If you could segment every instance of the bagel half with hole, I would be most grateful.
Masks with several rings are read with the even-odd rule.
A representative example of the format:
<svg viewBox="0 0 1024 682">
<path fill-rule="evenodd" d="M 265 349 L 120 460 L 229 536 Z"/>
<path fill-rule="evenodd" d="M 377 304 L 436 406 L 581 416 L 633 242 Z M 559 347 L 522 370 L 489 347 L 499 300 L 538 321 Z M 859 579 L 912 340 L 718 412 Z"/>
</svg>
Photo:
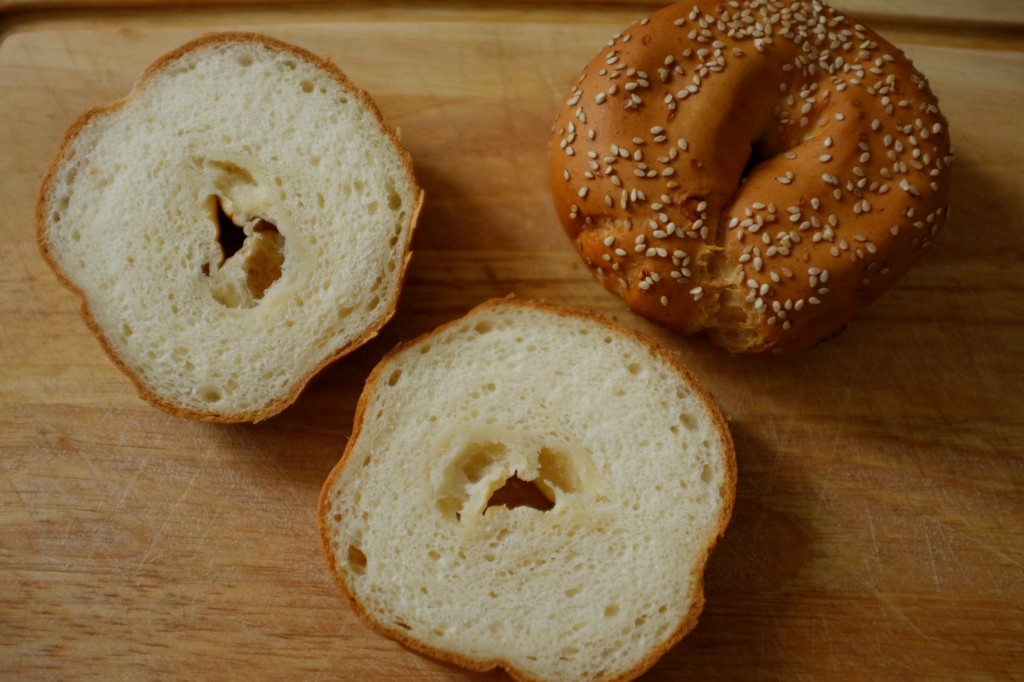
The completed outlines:
<svg viewBox="0 0 1024 682">
<path fill-rule="evenodd" d="M 111 105 L 86 112 L 68 131 L 43 183 L 37 204 L 38 238 L 43 254 L 61 280 L 80 296 L 85 319 L 115 363 L 133 380 L 143 398 L 174 414 L 211 421 L 261 421 L 287 407 L 319 369 L 365 342 L 392 316 L 402 284 L 422 195 L 409 157 L 367 93 L 353 85 L 334 64 L 293 45 L 259 34 L 226 33 L 203 36 L 158 59 L 141 77 L 129 95 Z"/>
<path fill-rule="evenodd" d="M 577 78 L 554 126 L 549 160 L 555 209 L 579 253 L 605 287 L 619 295 L 634 312 L 680 333 L 706 332 L 714 342 L 736 353 L 794 353 L 808 348 L 837 333 L 866 306 L 893 285 L 927 250 L 947 220 L 952 156 L 948 127 L 926 79 L 900 50 L 866 26 L 818 1 L 699 0 L 667 6 L 616 34 Z"/>
<path fill-rule="evenodd" d="M 704 603 L 702 581 L 706 558 L 728 523 L 735 494 L 736 470 L 732 440 L 719 410 L 677 356 L 637 334 L 591 313 L 513 299 L 486 302 L 459 319 L 395 350 L 374 369 L 359 400 L 351 439 L 323 487 L 318 512 L 322 541 L 332 576 L 355 610 L 372 628 L 419 651 L 481 672 L 500 665 L 516 679 L 553 682 L 629 680 L 640 674 L 694 627 Z"/>
</svg>

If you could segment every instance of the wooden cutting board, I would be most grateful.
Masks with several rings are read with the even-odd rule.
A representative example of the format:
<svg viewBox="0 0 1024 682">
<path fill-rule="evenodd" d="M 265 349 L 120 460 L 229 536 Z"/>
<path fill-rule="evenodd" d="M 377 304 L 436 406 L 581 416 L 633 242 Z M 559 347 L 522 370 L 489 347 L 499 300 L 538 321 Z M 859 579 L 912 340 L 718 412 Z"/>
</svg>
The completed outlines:
<svg viewBox="0 0 1024 682">
<path fill-rule="evenodd" d="M 11 2 L 0 9 L 0 679 L 187 679 L 502 680 L 503 673 L 473 676 L 415 655 L 363 627 L 334 590 L 321 555 L 314 517 L 319 487 L 344 447 L 363 380 L 384 351 L 493 297 L 510 293 L 603 311 L 678 351 L 718 399 L 735 436 L 740 476 L 734 521 L 707 568 L 707 606 L 697 629 L 652 669 L 644 679 L 1024 679 L 1024 200 L 1024 4 L 1012 2 L 905 2 L 853 1 L 928 74 L 948 116 L 957 152 L 952 215 L 946 232 L 922 264 L 838 338 L 797 358 L 766 361 L 730 357 L 699 339 L 676 338 L 633 317 L 591 279 L 561 232 L 548 197 L 545 163 L 547 132 L 571 78 L 612 34 L 652 7 L 641 3 L 421 4 L 399 0 L 385 4 L 172 6 L 159 3 Z M 33 202 L 39 181 L 65 129 L 81 110 L 120 97 L 153 58 L 204 31 L 229 28 L 263 30 L 332 58 L 374 97 L 390 122 L 400 127 L 427 193 L 408 284 L 396 316 L 379 338 L 321 375 L 292 408 L 263 425 L 217 426 L 174 419 L 142 403 L 79 320 L 76 301 L 47 270 L 33 243 Z"/>
</svg>

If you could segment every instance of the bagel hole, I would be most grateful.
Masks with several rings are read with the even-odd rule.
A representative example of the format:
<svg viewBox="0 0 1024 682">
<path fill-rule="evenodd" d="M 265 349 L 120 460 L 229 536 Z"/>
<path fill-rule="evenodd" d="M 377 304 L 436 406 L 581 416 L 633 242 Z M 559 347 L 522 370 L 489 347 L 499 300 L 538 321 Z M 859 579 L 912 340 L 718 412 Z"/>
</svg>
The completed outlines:
<svg viewBox="0 0 1024 682">
<path fill-rule="evenodd" d="M 517 473 L 505 480 L 503 484 L 493 492 L 488 500 L 485 510 L 493 506 L 504 506 L 508 508 L 527 507 L 541 511 L 547 511 L 555 507 L 556 489 L 568 493 L 575 493 L 583 489 L 583 480 L 571 455 L 544 446 L 537 454 L 538 472 L 533 480 L 525 480 L 519 477 Z"/>
<path fill-rule="evenodd" d="M 516 446 L 502 440 L 479 439 L 462 444 L 449 460 L 434 499 L 436 510 L 452 521 L 465 521 L 471 516 L 485 515 L 493 506 L 512 510 L 522 507 L 542 512 L 552 510 L 564 495 L 593 494 L 595 501 L 606 501 L 599 476 L 587 453 L 573 448 L 542 446 L 532 453 L 522 452 Z M 510 460 L 523 460 L 525 465 L 510 466 Z M 482 390 L 493 390 L 490 384 L 484 384 Z"/>
<path fill-rule="evenodd" d="M 755 140 L 752 146 L 751 152 L 743 168 L 740 180 L 741 184 L 746 181 L 749 176 L 757 166 L 776 155 L 776 151 L 768 148 L 767 142 L 760 140 Z"/>
<path fill-rule="evenodd" d="M 211 279 L 211 290 L 215 299 L 226 307 L 252 307 L 263 297 L 267 289 L 281 277 L 284 260 L 285 240 L 275 224 L 261 217 L 252 218 L 239 224 L 224 208 L 224 199 L 218 194 L 213 194 L 206 200 L 217 230 L 214 238 L 220 254 L 216 263 L 202 263 L 201 272 Z"/>
<path fill-rule="evenodd" d="M 493 492 L 488 500 L 485 510 L 497 506 L 502 506 L 512 509 L 520 507 L 527 507 L 544 512 L 554 507 L 554 501 L 548 498 L 535 481 L 526 481 L 520 478 L 516 474 L 506 480 L 504 484 Z"/>
<path fill-rule="evenodd" d="M 215 208 L 215 217 L 217 228 L 217 241 L 221 251 L 221 259 L 222 263 L 236 254 L 242 247 L 246 238 L 243 227 L 235 223 L 224 210 L 222 198 L 214 194 L 212 198 Z"/>
</svg>

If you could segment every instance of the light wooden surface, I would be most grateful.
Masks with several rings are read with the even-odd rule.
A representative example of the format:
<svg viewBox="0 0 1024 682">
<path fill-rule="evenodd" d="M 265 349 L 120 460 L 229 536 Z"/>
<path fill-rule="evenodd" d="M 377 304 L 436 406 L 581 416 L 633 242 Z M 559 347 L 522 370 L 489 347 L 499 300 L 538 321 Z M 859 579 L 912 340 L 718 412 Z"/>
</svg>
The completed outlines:
<svg viewBox="0 0 1024 682">
<path fill-rule="evenodd" d="M 571 78 L 608 37 L 636 17 L 640 5 L 491 5 L 349 4 L 333 6 L 96 13 L 7 12 L 0 61 L 0 679 L 184 679 L 503 680 L 501 672 L 475 677 L 415 655 L 363 628 L 336 593 L 326 573 L 313 520 L 319 487 L 344 446 L 363 379 L 383 352 L 487 299 L 512 292 L 606 312 L 679 351 L 720 402 L 736 439 L 740 476 L 734 521 L 708 568 L 706 609 L 696 630 L 648 673 L 647 680 L 1024 679 L 1024 668 L 1024 233 L 1024 42 L 1013 34 L 1021 3 L 938 3 L 936 26 L 892 14 L 885 31 L 905 45 L 942 100 L 958 151 L 952 216 L 946 232 L 923 263 L 838 338 L 802 356 L 777 362 L 731 358 L 699 339 L 676 339 L 631 316 L 589 277 L 560 231 L 548 197 L 545 160 L 547 131 Z M 79 320 L 76 302 L 48 272 L 33 243 L 33 201 L 39 180 L 65 128 L 82 109 L 119 97 L 154 57 L 203 31 L 219 28 L 261 29 L 331 57 L 377 100 L 388 119 L 400 127 L 428 192 L 409 280 L 397 316 L 377 340 L 327 371 L 282 415 L 258 426 L 213 426 L 170 418 L 140 401 Z M 1011 26 L 993 43 L 982 29 L 949 29 L 946 12 L 967 8 Z M 919 13 L 932 4 L 913 2 L 902 9 Z"/>
</svg>

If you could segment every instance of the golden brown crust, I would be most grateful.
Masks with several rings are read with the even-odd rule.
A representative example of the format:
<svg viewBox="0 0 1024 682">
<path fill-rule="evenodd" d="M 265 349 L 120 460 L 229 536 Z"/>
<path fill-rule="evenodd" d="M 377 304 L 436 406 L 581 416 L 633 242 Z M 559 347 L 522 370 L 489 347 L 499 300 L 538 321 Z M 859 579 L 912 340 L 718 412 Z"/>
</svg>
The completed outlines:
<svg viewBox="0 0 1024 682">
<path fill-rule="evenodd" d="M 925 80 L 898 49 L 858 22 L 818 3 L 697 0 L 666 7 L 614 37 L 577 78 L 555 124 L 549 165 L 555 204 L 566 231 L 599 280 L 639 314 L 680 333 L 708 331 L 715 342 L 734 352 L 793 353 L 833 335 L 908 270 L 946 222 L 952 156 L 946 123 Z"/>
<path fill-rule="evenodd" d="M 425 193 L 416 180 L 412 158 L 402 144 L 396 131 L 389 127 L 379 109 L 368 93 L 354 85 L 335 64 L 300 47 L 263 34 L 248 32 L 219 32 L 203 35 L 161 56 L 142 73 L 129 93 L 108 105 L 87 110 L 76 119 L 66 132 L 44 177 L 36 202 L 36 240 L 42 255 L 61 283 L 81 299 L 81 313 L 88 327 L 100 342 L 104 351 L 119 369 L 129 377 L 141 398 L 167 412 L 180 417 L 220 423 L 259 422 L 274 416 L 294 402 L 310 380 L 327 366 L 372 339 L 394 314 L 411 256 L 411 245 Z M 116 114 L 128 102 L 142 93 L 150 80 L 180 58 L 200 49 L 222 43 L 252 43 L 275 51 L 288 53 L 313 65 L 335 80 L 370 112 L 397 152 L 406 173 L 417 190 L 417 198 L 409 217 L 409 238 L 402 259 L 398 282 L 388 308 L 372 327 L 367 328 L 361 336 L 323 360 L 300 380 L 292 391 L 259 410 L 225 413 L 193 409 L 174 403 L 155 393 L 135 374 L 117 354 L 90 312 L 85 293 L 67 276 L 51 253 L 46 234 L 50 187 L 60 167 L 66 160 L 70 145 L 88 123 L 98 117 Z"/>
<path fill-rule="evenodd" d="M 625 336 L 641 344 L 674 369 L 693 390 L 709 412 L 723 445 L 725 472 L 720 490 L 722 505 L 716 531 L 709 540 L 700 561 L 693 567 L 694 602 L 673 633 L 634 667 L 608 682 L 623 682 L 634 679 L 649 668 L 696 626 L 698 617 L 704 607 L 703 578 L 706 563 L 714 547 L 724 534 L 734 506 L 737 474 L 734 444 L 724 416 L 706 389 L 680 360 L 679 356 L 634 330 L 623 327 L 609 318 L 591 311 L 564 307 L 541 301 L 524 300 L 511 295 L 482 303 L 467 314 L 496 307 L 512 305 L 537 309 L 587 320 L 602 326 L 613 334 Z M 343 596 L 362 621 L 373 630 L 425 655 L 478 672 L 485 672 L 500 666 L 513 678 L 522 682 L 545 682 L 521 672 L 508 662 L 498 659 L 482 661 L 465 657 L 456 652 L 438 649 L 413 638 L 406 632 L 376 620 L 358 601 L 335 562 L 330 540 L 331 508 L 329 494 L 336 480 L 347 465 L 362 428 L 369 397 L 387 372 L 388 360 L 408 347 L 440 334 L 462 322 L 460 317 L 418 338 L 401 343 L 385 356 L 370 373 L 356 407 L 352 432 L 342 456 L 327 477 L 319 497 L 317 515 L 321 542 L 330 573 Z"/>
</svg>

